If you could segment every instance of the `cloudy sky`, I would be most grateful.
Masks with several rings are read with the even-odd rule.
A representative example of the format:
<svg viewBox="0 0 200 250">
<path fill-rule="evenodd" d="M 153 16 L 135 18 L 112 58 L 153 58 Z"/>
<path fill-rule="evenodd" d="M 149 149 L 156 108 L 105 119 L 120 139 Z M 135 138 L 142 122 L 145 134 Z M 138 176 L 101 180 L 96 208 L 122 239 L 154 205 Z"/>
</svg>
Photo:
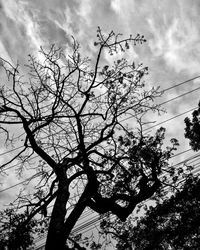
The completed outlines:
<svg viewBox="0 0 200 250">
<path fill-rule="evenodd" d="M 144 0 L 127 0 L 123 1 L 117 0 L 56 0 L 9 0 L 5 1 L 1 1 L 0 10 L 0 18 L 1 22 L 0 31 L 0 49 L 1 55 L 15 61 L 24 59 L 30 52 L 37 51 L 41 45 L 48 45 L 54 43 L 66 47 L 71 35 L 74 35 L 82 45 L 92 46 L 96 33 L 97 26 L 100 26 L 106 33 L 112 30 L 122 33 L 125 35 L 141 33 L 145 36 L 149 42 L 138 51 L 138 56 L 141 61 L 147 63 L 155 77 L 157 81 L 163 80 L 167 83 L 171 81 L 182 79 L 198 74 L 199 66 L 199 56 L 200 52 L 199 43 L 199 39 L 200 3 L 196 0 L 180 0 L 176 1 L 172 0 L 154 0 L 150 1 Z"/>
<path fill-rule="evenodd" d="M 200 2 L 196 0 L 122 0 L 44 0 L 0 0 L 0 56 L 8 60 L 13 63 L 25 63 L 28 54 L 36 54 L 40 47 L 55 44 L 67 48 L 72 34 L 79 42 L 85 55 L 93 55 L 94 48 L 92 43 L 95 41 L 97 26 L 100 26 L 104 32 L 110 32 L 111 30 L 122 33 L 126 36 L 139 33 L 145 36 L 147 43 L 136 48 L 133 55 L 128 55 L 138 62 L 143 62 L 150 70 L 150 75 L 147 79 L 148 84 L 158 86 L 160 86 L 162 90 L 200 75 Z M 163 116 L 158 118 L 157 123 L 165 120 L 178 115 L 196 106 L 199 100 L 199 90 L 198 90 L 168 103 L 164 106 L 167 111 Z M 182 142 L 180 151 L 189 148 L 187 141 L 183 141 L 184 127 L 183 119 L 188 113 L 162 125 L 167 128 L 168 137 L 177 137 Z M 160 102 L 166 101 L 177 96 L 192 90 L 200 86 L 200 80 L 198 79 L 189 82 L 165 92 Z M 14 182 L 13 174 L 8 181 L 3 184 L 2 188 L 6 188 Z M 7 193 L 2 193 L 1 198 L 6 197 Z M 184 154 L 182 159 L 188 155 Z"/>
</svg>

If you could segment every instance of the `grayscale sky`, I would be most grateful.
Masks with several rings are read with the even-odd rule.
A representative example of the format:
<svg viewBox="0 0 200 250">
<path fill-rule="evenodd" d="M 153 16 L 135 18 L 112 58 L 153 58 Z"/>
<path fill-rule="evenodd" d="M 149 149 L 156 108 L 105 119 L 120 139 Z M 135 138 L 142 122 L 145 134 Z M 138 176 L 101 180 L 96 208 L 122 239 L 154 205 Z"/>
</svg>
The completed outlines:
<svg viewBox="0 0 200 250">
<path fill-rule="evenodd" d="M 162 90 L 200 75 L 200 1 L 196 0 L 80 0 L 0 0 L 0 56 L 15 64 L 18 60 L 22 65 L 26 62 L 28 53 L 37 55 L 40 46 L 48 46 L 54 43 L 67 49 L 72 34 L 78 40 L 81 45 L 84 54 L 91 57 L 95 56 L 95 49 L 93 44 L 96 38 L 96 34 L 97 26 L 100 26 L 104 32 L 110 32 L 111 30 L 122 33 L 126 36 L 139 33 L 145 36 L 147 43 L 134 47 L 128 57 L 137 62 L 143 62 L 150 70 L 150 74 L 146 80 L 147 84 L 153 86 L 159 86 Z M 199 90 L 194 91 L 163 105 L 167 112 L 158 118 L 152 116 L 152 121 L 161 122 L 174 117 L 195 107 L 200 99 Z M 180 140 L 181 146 L 178 152 L 189 149 L 188 141 L 184 140 L 184 118 L 191 113 L 187 113 L 162 124 L 167 130 L 167 138 L 176 137 Z M 200 77 L 165 92 L 158 102 L 163 102 L 200 87 Z M 0 190 L 8 187 L 18 182 L 13 171 L 8 178 L 0 177 L 1 186 Z M 14 189 L 10 189 L 6 192 L 0 192 L 1 204 L 5 203 L 8 197 L 12 196 Z M 191 151 L 182 155 L 173 161 L 177 162 L 186 158 Z M 7 150 L 2 146 L 0 149 L 0 153 L 4 153 Z M 0 162 L 4 160 L 2 154 Z M 19 187 L 15 187 L 15 192 Z"/>
</svg>

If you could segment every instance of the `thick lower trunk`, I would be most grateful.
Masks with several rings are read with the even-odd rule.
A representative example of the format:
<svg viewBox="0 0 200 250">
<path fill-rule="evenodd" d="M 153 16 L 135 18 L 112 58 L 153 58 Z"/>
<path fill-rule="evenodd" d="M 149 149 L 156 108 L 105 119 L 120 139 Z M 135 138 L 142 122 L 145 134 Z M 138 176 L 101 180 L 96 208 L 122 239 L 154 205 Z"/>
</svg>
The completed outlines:
<svg viewBox="0 0 200 250">
<path fill-rule="evenodd" d="M 74 208 L 68 217 L 65 222 L 64 228 L 66 240 L 68 238 L 71 232 L 79 218 L 85 209 L 87 205 L 87 199 L 89 195 L 88 190 L 88 188 L 86 187 L 78 201 Z"/>
<path fill-rule="evenodd" d="M 67 219 L 65 219 L 66 213 L 66 205 L 69 198 L 68 186 L 65 187 L 60 189 L 57 196 L 51 217 L 51 219 L 46 242 L 45 250 L 65 250 L 69 249 L 66 246 L 66 242 L 76 223 L 86 207 L 88 202 L 88 199 L 92 196 L 95 189 L 94 189 L 96 182 L 97 181 L 93 180 L 87 184 L 82 194 L 74 208 L 70 214 Z"/>
<path fill-rule="evenodd" d="M 64 224 L 66 212 L 66 205 L 69 198 L 68 185 L 64 187 L 60 188 L 54 206 L 51 217 L 51 219 L 48 231 L 47 239 L 46 241 L 45 250 L 55 250 L 59 249 L 60 250 L 66 250 L 65 244 L 66 244 L 65 236 L 64 231 Z"/>
<path fill-rule="evenodd" d="M 75 207 L 70 214 L 69 216 L 65 221 L 66 209 L 66 204 L 69 197 L 69 195 L 68 190 L 60 190 L 56 199 L 52 214 L 46 242 L 45 250 L 67 250 L 66 243 L 67 239 L 68 239 L 70 234 L 76 223 L 86 207 L 86 202 L 89 194 L 88 190 L 87 186 Z"/>
<path fill-rule="evenodd" d="M 88 204 L 89 199 L 94 195 L 94 193 L 97 189 L 97 182 L 96 177 L 92 171 L 92 175 L 89 177 L 91 177 L 86 186 L 82 194 L 74 208 L 66 220 L 64 226 L 65 235 L 66 239 L 67 240 L 75 225 L 81 215 L 87 206 Z"/>
</svg>

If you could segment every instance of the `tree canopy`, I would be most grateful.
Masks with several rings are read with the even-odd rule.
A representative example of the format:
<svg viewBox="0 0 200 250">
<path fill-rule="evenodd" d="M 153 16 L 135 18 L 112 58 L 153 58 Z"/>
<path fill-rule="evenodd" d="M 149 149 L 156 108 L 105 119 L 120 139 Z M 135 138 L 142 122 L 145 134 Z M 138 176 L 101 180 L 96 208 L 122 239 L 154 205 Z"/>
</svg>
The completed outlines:
<svg viewBox="0 0 200 250">
<path fill-rule="evenodd" d="M 21 192 L 15 202 L 16 206 L 27 210 L 27 223 L 38 213 L 51 217 L 47 235 L 46 249 L 66 249 L 66 242 L 80 216 L 87 206 L 99 214 L 110 212 L 117 216 L 120 220 L 125 221 L 139 203 L 160 192 L 161 188 L 172 180 L 164 175 L 169 172 L 172 178 L 176 172 L 169 166 L 168 161 L 178 144 L 177 140 L 171 139 L 171 146 L 163 148 L 165 129 L 161 128 L 153 135 L 143 134 L 143 117 L 150 112 L 160 110 L 154 102 L 155 98 L 161 94 L 158 89 L 146 87 L 143 80 L 149 69 L 141 64 L 137 65 L 133 60 L 129 61 L 123 57 L 130 46 L 145 43 L 144 37 L 139 35 L 124 38 L 119 34 L 112 32 L 106 35 L 98 27 L 95 56 L 92 60 L 81 55 L 80 46 L 74 38 L 66 50 L 53 46 L 48 50 L 41 49 L 39 57 L 30 56 L 25 69 L 1 59 L 1 65 L 7 76 L 7 80 L 0 89 L 0 128 L 5 135 L 5 144 L 7 148 L 14 147 L 17 153 L 7 160 L 1 167 L 1 171 L 6 171 L 5 167 L 14 162 L 18 161 L 18 174 L 29 173 L 31 177 L 26 180 L 34 186 L 33 193 Z M 111 57 L 106 64 L 105 55 Z M 48 208 L 53 203 L 52 213 Z"/>
<path fill-rule="evenodd" d="M 170 249 L 174 250 L 193 249 L 199 249 L 200 241 L 199 230 L 200 232 L 200 211 L 199 207 L 200 201 L 200 196 L 199 192 L 200 186 L 200 181 L 199 177 L 189 176 L 185 182 L 182 189 L 178 191 L 172 196 L 169 198 L 164 200 L 164 202 L 159 204 L 155 207 L 150 207 L 142 218 L 137 221 L 130 218 L 127 222 L 123 223 L 118 220 L 114 223 L 109 224 L 108 220 L 101 224 L 105 234 L 112 233 L 117 242 L 116 248 L 119 250 L 126 249 L 139 249 L 143 250 L 158 249 Z M 134 225 L 133 221 L 138 224 Z"/>
<path fill-rule="evenodd" d="M 199 119 L 200 113 L 200 102 L 198 105 L 198 108 L 193 111 L 192 115 L 192 119 L 188 118 L 189 117 L 185 118 L 185 126 L 186 124 L 185 131 L 185 137 L 189 139 L 190 140 L 190 144 L 193 150 L 198 151 L 200 148 L 200 123 Z"/>
<path fill-rule="evenodd" d="M 33 244 L 34 239 L 33 235 L 34 235 L 37 223 L 38 222 L 34 219 L 30 221 L 32 222 L 23 224 L 27 217 L 26 213 L 17 213 L 14 209 L 10 208 L 0 211 L 0 249 L 3 250 L 7 249 L 10 250 L 18 250 L 22 249 L 24 250 L 26 249 Z"/>
</svg>

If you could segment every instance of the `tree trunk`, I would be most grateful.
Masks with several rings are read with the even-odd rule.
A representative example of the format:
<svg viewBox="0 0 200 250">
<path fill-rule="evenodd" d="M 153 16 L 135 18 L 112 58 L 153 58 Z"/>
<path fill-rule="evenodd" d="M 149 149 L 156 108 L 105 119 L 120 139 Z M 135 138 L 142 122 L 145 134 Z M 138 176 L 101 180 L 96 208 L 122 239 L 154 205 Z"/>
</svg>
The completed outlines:
<svg viewBox="0 0 200 250">
<path fill-rule="evenodd" d="M 59 191 L 58 195 L 56 199 L 52 214 L 46 242 L 45 249 L 46 250 L 65 250 L 69 249 L 66 246 L 66 242 L 71 232 L 79 218 L 83 212 L 87 205 L 87 199 L 89 196 L 91 192 L 88 188 L 87 185 L 86 187 L 78 201 L 75 207 L 72 211 L 69 216 L 65 222 L 66 208 L 66 204 L 69 197 L 68 188 Z"/>
<path fill-rule="evenodd" d="M 76 223 L 87 206 L 88 204 L 89 199 L 92 197 L 98 188 L 98 183 L 95 176 L 93 170 L 90 174 L 90 177 L 86 186 L 82 194 L 74 208 L 66 220 L 64 224 L 65 241 L 66 240 L 67 240 L 74 227 Z"/>
<path fill-rule="evenodd" d="M 49 227 L 48 232 L 45 248 L 45 250 L 66 250 L 65 244 L 66 244 L 65 236 L 64 231 L 64 224 L 66 212 L 66 205 L 69 198 L 68 184 L 63 187 L 59 187 L 58 195 L 57 196 L 52 213 Z"/>
<path fill-rule="evenodd" d="M 64 228 L 66 241 L 69 236 L 76 223 L 81 215 L 85 209 L 87 205 L 87 199 L 89 198 L 90 194 L 89 190 L 87 185 L 86 187 L 78 201 L 74 208 L 66 220 L 65 223 Z"/>
<path fill-rule="evenodd" d="M 66 213 L 66 205 L 69 198 L 68 184 L 64 186 L 64 188 L 60 187 L 59 190 L 55 203 L 51 217 L 51 219 L 46 242 L 45 250 L 67 250 L 66 243 L 67 239 L 68 239 L 71 232 L 79 218 L 83 212 L 87 205 L 88 200 L 93 194 L 96 189 L 96 181 L 93 177 L 92 181 L 89 181 L 84 190 L 82 194 L 74 208 L 70 214 L 67 219 L 65 219 Z"/>
</svg>

